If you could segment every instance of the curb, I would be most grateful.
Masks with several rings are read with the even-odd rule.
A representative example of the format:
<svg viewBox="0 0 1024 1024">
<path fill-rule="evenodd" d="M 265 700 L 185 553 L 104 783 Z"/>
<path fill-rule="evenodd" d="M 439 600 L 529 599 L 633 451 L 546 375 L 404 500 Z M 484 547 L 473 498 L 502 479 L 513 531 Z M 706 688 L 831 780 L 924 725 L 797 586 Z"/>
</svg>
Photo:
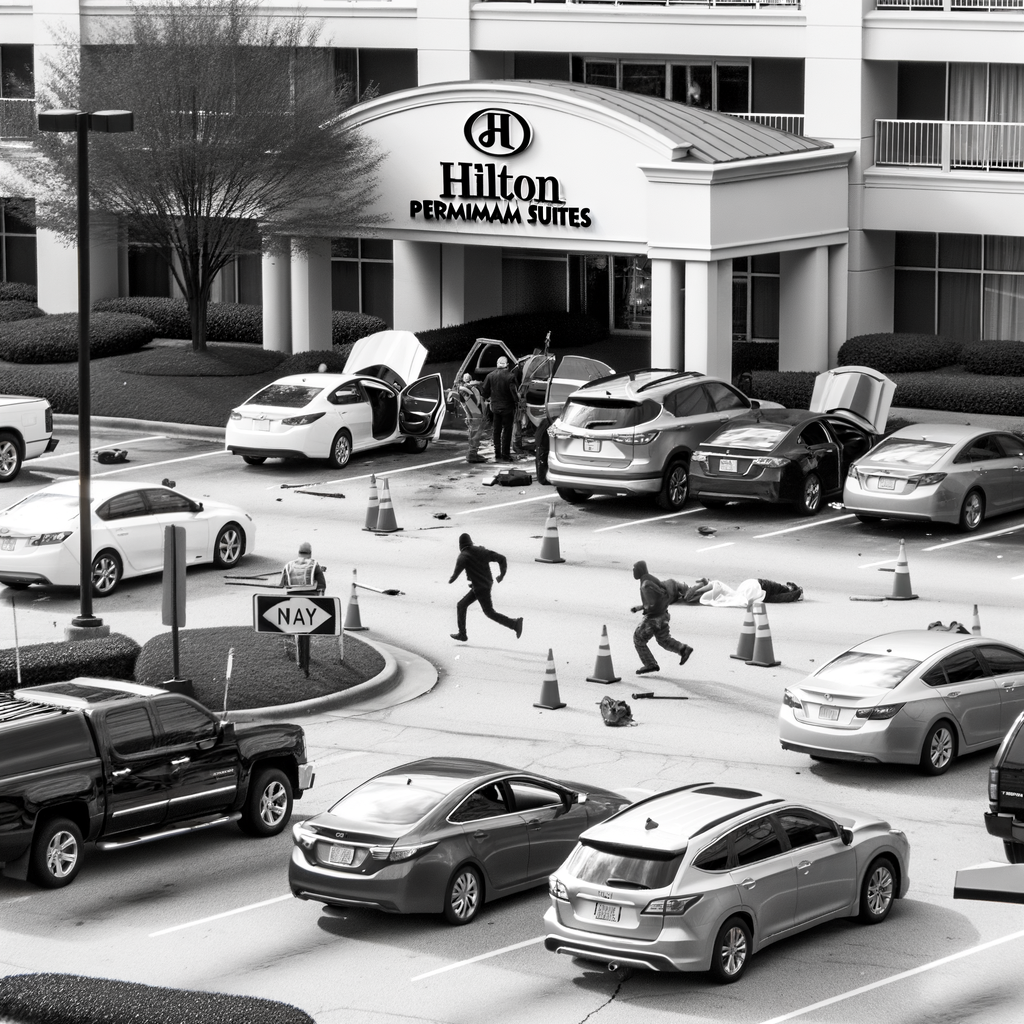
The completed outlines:
<svg viewBox="0 0 1024 1024">
<path fill-rule="evenodd" d="M 105 428 L 138 430 L 192 438 L 224 440 L 226 428 L 200 425 L 108 417 L 90 416 L 90 426 Z M 54 425 L 78 427 L 78 416 L 74 414 L 54 414 Z"/>
</svg>

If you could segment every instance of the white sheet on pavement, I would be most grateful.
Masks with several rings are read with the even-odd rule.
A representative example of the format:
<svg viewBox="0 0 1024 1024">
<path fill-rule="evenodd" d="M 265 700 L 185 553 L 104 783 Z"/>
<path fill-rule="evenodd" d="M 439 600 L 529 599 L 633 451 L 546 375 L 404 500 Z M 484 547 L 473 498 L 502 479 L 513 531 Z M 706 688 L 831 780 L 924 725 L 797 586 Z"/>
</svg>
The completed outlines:
<svg viewBox="0 0 1024 1024">
<path fill-rule="evenodd" d="M 765 593 L 757 579 L 747 579 L 740 583 L 735 589 L 719 580 L 710 580 L 712 589 L 701 595 L 700 604 L 716 607 L 746 607 L 750 601 L 764 601 Z"/>
</svg>

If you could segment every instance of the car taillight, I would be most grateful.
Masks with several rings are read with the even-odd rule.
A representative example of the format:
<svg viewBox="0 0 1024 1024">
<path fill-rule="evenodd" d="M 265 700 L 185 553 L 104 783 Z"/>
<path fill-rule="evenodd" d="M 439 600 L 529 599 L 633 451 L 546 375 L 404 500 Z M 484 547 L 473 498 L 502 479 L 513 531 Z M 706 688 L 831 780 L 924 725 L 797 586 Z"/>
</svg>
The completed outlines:
<svg viewBox="0 0 1024 1024">
<path fill-rule="evenodd" d="M 549 894 L 551 898 L 567 901 L 569 898 L 566 886 L 553 874 L 549 876 Z"/>
<path fill-rule="evenodd" d="M 651 444 L 659 435 L 661 431 L 647 431 L 631 434 L 633 435 L 614 435 L 612 440 L 618 440 L 624 443 L 630 443 L 642 445 Z"/>
<path fill-rule="evenodd" d="M 782 468 L 787 465 L 790 460 L 784 458 L 764 456 L 759 456 L 752 460 L 753 465 L 774 468 Z"/>
<path fill-rule="evenodd" d="M 373 859 L 394 862 L 404 861 L 430 849 L 437 845 L 436 841 L 426 843 L 387 847 L 387 846 L 370 847 L 370 853 Z"/>
<path fill-rule="evenodd" d="M 297 425 L 306 425 L 314 422 L 324 416 L 324 412 L 286 418 L 281 420 L 282 425 L 290 426 Z"/>
<path fill-rule="evenodd" d="M 242 415 L 238 412 L 233 410 L 230 414 L 229 417 L 230 420 L 242 420 Z"/>
<path fill-rule="evenodd" d="M 879 705 L 873 708 L 866 708 L 858 709 L 855 714 L 857 718 L 873 720 L 885 720 L 893 718 L 904 706 L 904 702 L 885 705 Z"/>
<path fill-rule="evenodd" d="M 549 437 L 553 439 L 564 440 L 571 438 L 573 435 L 565 430 L 558 430 L 553 427 L 548 429 Z"/>
<path fill-rule="evenodd" d="M 999 793 L 999 781 L 1000 773 L 998 768 L 989 767 L 988 793 L 988 797 L 991 803 L 995 804 L 998 803 Z"/>
<path fill-rule="evenodd" d="M 71 536 L 72 531 L 59 531 L 57 532 L 45 533 L 31 537 L 29 541 L 29 546 L 40 546 L 58 544 L 63 543 L 67 538 Z"/>
<path fill-rule="evenodd" d="M 848 469 L 847 477 L 858 481 L 858 484 L 860 481 L 860 475 L 858 470 L 855 465 L 851 465 Z"/>
<path fill-rule="evenodd" d="M 691 454 L 691 462 L 694 462 L 703 464 L 708 462 L 708 455 L 706 452 L 698 451 Z"/>
<path fill-rule="evenodd" d="M 939 483 L 946 478 L 947 473 L 931 473 L 929 474 L 921 474 L 909 477 L 907 482 L 921 486 L 932 485 Z"/>
<path fill-rule="evenodd" d="M 312 848 L 318 838 L 317 834 L 304 827 L 304 823 L 298 823 L 292 827 L 293 840 L 296 845 L 308 850 Z"/>
<path fill-rule="evenodd" d="M 702 899 L 702 894 L 661 898 L 651 901 L 642 911 L 643 915 L 653 914 L 669 916 L 676 916 L 681 915 Z"/>
<path fill-rule="evenodd" d="M 53 414 L 51 406 L 48 403 L 45 408 L 44 416 L 45 430 L 48 432 L 52 432 L 53 428 Z"/>
<path fill-rule="evenodd" d="M 783 701 L 784 705 L 792 707 L 796 709 L 802 709 L 802 702 L 795 697 L 791 691 L 788 688 L 784 690 Z"/>
</svg>

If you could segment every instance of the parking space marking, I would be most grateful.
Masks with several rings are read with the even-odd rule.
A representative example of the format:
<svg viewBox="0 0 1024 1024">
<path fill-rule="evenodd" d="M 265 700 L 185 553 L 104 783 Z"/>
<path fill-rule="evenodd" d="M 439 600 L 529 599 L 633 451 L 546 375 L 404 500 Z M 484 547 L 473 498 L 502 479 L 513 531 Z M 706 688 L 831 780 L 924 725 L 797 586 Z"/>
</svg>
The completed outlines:
<svg viewBox="0 0 1024 1024">
<path fill-rule="evenodd" d="M 193 460 L 216 455 L 227 455 L 232 454 L 224 449 L 218 449 L 213 451 L 172 459 L 137 465 L 132 465 L 113 470 L 90 474 L 94 477 L 103 477 L 118 473 L 137 471 L 145 471 L 153 467 Z"/>
<path fill-rule="evenodd" d="M 337 485 L 362 480 L 368 479 L 372 476 L 379 477 L 390 477 L 394 475 L 437 466 L 459 462 L 465 462 L 465 456 L 458 457 L 422 464 L 408 466 L 393 470 L 381 471 L 376 471 L 358 476 L 341 478 L 333 480 L 292 486 L 312 487 Z"/>
<path fill-rule="evenodd" d="M 673 518 L 698 512 L 707 511 L 702 508 L 693 508 L 687 510 L 649 518 L 639 520 L 635 520 L 600 528 L 593 531 L 597 533 L 639 525 Z"/>
<path fill-rule="evenodd" d="M 165 439 L 168 435 L 153 435 L 148 437 L 136 438 L 115 442 L 114 447 L 161 439 Z M 73 449 L 64 452 L 58 455 L 51 455 L 43 456 L 33 461 L 42 462 L 51 461 L 55 459 L 65 458 L 73 455 L 78 456 L 80 449 Z M 111 447 L 112 443 L 91 447 L 88 451 L 93 452 L 98 451 L 104 448 Z"/>
<path fill-rule="evenodd" d="M 527 503 L 544 500 L 553 502 L 559 500 L 552 495 L 542 494 L 529 498 L 470 509 L 462 510 L 454 514 L 457 515 L 470 514 L 478 512 L 501 508 Z"/>
<path fill-rule="evenodd" d="M 16 897 L 4 900 L 0 900 L 0 906 L 21 902 L 31 899 L 31 895 L 23 895 L 25 896 Z"/>
<path fill-rule="evenodd" d="M 955 961 L 1015 940 L 1024 937 L 1024 931 L 1019 931 L 981 944 L 866 985 L 770 1019 L 762 1024 L 780 1024 L 820 1009 L 855 997 L 899 981 L 909 978 Z"/>
<path fill-rule="evenodd" d="M 938 544 L 921 549 L 926 552 L 943 549 L 953 546 L 971 542 L 983 540 L 1008 534 L 1024 530 L 1024 524 L 1020 524 L 1016 526 L 997 531 L 993 531 L 985 534 L 974 535 Z"/>
<path fill-rule="evenodd" d="M 336 763 L 361 756 L 367 755 L 369 751 L 349 751 L 336 754 L 328 755 L 322 758 L 314 757 L 315 766 L 319 767 Z"/>
<path fill-rule="evenodd" d="M 1016 576 L 1012 577 L 1011 576 L 1011 581 L 1017 580 L 1024 579 L 1024 574 Z"/>
<path fill-rule="evenodd" d="M 218 920 L 295 898 L 289 893 L 284 895 L 259 902 L 192 921 L 173 926 L 150 933 L 148 937 L 153 938 Z"/>
<path fill-rule="evenodd" d="M 700 553 L 715 550 L 729 546 L 733 546 L 736 542 L 725 542 L 698 549 L 696 549 L 695 553 Z"/>
<path fill-rule="evenodd" d="M 539 936 L 534 938 L 517 943 L 465 960 L 453 963 L 437 969 L 416 976 L 410 979 L 410 982 L 414 982 L 495 957 L 502 954 L 543 942 L 545 936 Z"/>
<path fill-rule="evenodd" d="M 854 518 L 854 513 L 838 516 L 825 520 L 819 520 L 759 535 L 755 535 L 753 539 L 761 539 L 802 530 L 818 526 L 826 525 Z"/>
<path fill-rule="evenodd" d="M 892 564 L 898 561 L 897 557 L 896 558 L 889 559 L 863 564 L 857 567 L 861 570 L 882 565 Z"/>
</svg>

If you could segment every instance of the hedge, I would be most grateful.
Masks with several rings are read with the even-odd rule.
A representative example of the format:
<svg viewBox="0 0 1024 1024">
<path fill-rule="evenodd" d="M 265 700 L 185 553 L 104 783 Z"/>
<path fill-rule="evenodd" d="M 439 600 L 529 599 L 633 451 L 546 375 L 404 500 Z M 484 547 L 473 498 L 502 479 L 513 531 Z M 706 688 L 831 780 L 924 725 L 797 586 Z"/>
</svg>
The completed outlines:
<svg viewBox="0 0 1024 1024">
<path fill-rule="evenodd" d="M 352 344 L 337 345 L 330 351 L 313 351 L 296 353 L 286 358 L 277 368 L 278 372 L 282 376 L 317 372 L 320 365 L 325 365 L 327 373 L 342 373 L 352 348 Z"/>
<path fill-rule="evenodd" d="M 332 342 L 334 346 L 353 343 L 362 338 L 388 329 L 387 323 L 378 317 L 365 314 L 347 311 L 332 311 Z"/>
<path fill-rule="evenodd" d="M 38 302 L 38 291 L 36 286 L 17 282 L 0 282 L 0 302 L 15 301 L 21 301 L 33 304 Z"/>
<path fill-rule="evenodd" d="M 737 377 L 741 374 L 761 370 L 767 370 L 774 371 L 778 369 L 779 353 L 779 342 L 760 342 L 740 341 L 732 343 L 732 376 Z"/>
<path fill-rule="evenodd" d="M 27 395 L 47 399 L 55 413 L 76 414 L 78 401 L 77 363 L 7 365 L 0 363 L 0 394 L 14 394 Z"/>
<path fill-rule="evenodd" d="M 753 371 L 751 375 L 751 385 L 747 393 L 750 398 L 777 402 L 788 408 L 807 409 L 810 403 L 816 373 L 804 371 Z"/>
<path fill-rule="evenodd" d="M 40 309 L 34 303 L 19 299 L 10 299 L 5 301 L 0 301 L 0 322 L 14 322 L 45 316 L 44 312 Z"/>
<path fill-rule="evenodd" d="M 1001 376 L 1024 377 L 1024 342 L 1014 341 L 994 341 L 966 347 L 963 354 L 963 367 L 969 373 L 993 376 Z"/>
<path fill-rule="evenodd" d="M 90 640 L 54 642 L 25 646 L 20 649 L 21 685 L 28 686 L 69 680 L 79 676 L 133 680 L 136 660 L 142 648 L 129 636 L 113 633 L 106 637 Z M 12 648 L 0 649 L 0 688 L 8 689 L 18 685 L 15 652 Z"/>
<path fill-rule="evenodd" d="M 880 333 L 853 337 L 843 344 L 838 352 L 837 361 L 838 366 L 857 365 L 868 366 L 886 374 L 924 371 L 960 364 L 962 349 L 961 343 L 935 335 L 892 333 Z"/>
<path fill-rule="evenodd" d="M 0 1019 L 32 1024 L 115 1024 L 121 1022 L 137 1024 L 314 1024 L 313 1018 L 293 1005 L 256 997 L 158 987 L 123 981 L 54 973 L 6 976 L 0 980 Z"/>
<path fill-rule="evenodd" d="M 60 363 L 78 361 L 78 313 L 52 315 L 0 325 L 0 359 L 17 363 Z M 113 313 L 96 313 L 90 319 L 90 353 L 93 358 L 108 357 L 138 350 L 154 339 L 156 331 L 153 322 L 141 316 Z"/>
</svg>

